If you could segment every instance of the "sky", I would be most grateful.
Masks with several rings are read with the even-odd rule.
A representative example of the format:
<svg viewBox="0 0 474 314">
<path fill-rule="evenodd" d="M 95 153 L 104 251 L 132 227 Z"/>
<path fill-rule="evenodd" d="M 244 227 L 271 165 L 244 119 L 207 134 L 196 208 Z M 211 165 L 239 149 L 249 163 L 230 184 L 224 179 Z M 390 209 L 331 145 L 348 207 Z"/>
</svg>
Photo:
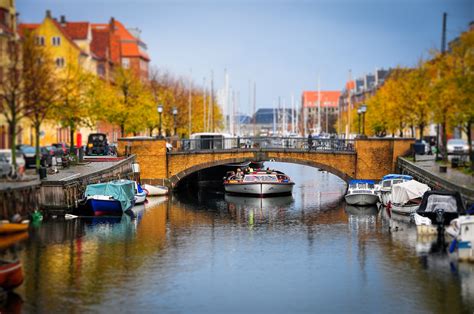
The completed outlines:
<svg viewBox="0 0 474 314">
<path fill-rule="evenodd" d="M 20 21 L 25 23 L 40 22 L 44 17 L 46 9 L 51 9 L 54 18 L 64 14 L 69 21 L 106 22 L 113 16 L 130 28 L 138 28 L 142 31 L 141 38 L 147 44 L 152 66 L 181 77 L 191 77 L 195 85 L 209 85 L 212 72 L 216 89 L 224 87 L 224 72 L 228 73 L 231 87 L 239 96 L 239 112 L 250 113 L 252 109 L 249 99 L 249 85 L 256 84 L 257 108 L 269 107 L 280 97 L 289 103 L 292 94 L 299 104 L 303 90 L 317 90 L 319 77 L 321 90 L 342 90 L 351 72 L 353 77 L 362 76 L 379 68 L 416 65 L 420 58 L 429 58 L 431 49 L 440 49 L 443 11 L 447 13 L 447 41 L 456 37 L 468 28 L 469 22 L 474 21 L 474 0 L 317 0 L 313 1 L 295 0 L 222 1 L 199 0 L 17 0 L 17 9 L 20 14 Z"/>
</svg>

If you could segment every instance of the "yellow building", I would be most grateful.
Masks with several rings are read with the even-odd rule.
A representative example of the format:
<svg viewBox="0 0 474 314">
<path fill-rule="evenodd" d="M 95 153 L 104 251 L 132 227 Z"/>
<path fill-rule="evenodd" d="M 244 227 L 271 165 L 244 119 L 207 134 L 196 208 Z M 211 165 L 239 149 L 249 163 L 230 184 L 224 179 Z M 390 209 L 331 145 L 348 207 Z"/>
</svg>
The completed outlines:
<svg viewBox="0 0 474 314">
<path fill-rule="evenodd" d="M 10 41 L 17 38 L 16 31 L 16 17 L 15 0 L 0 0 L 0 82 L 2 81 L 10 61 L 7 52 L 7 47 Z M 0 149 L 9 147 L 8 138 L 8 129 L 6 120 L 3 115 L 0 115 Z"/>
<path fill-rule="evenodd" d="M 63 15 L 59 21 L 53 18 L 50 11 L 48 10 L 44 19 L 41 24 L 20 24 L 19 27 L 21 33 L 29 31 L 33 32 L 37 44 L 46 47 L 56 66 L 59 75 L 67 66 L 80 67 L 89 72 L 96 74 L 97 65 L 97 61 L 90 50 L 92 39 L 92 30 L 89 22 L 68 22 Z M 45 145 L 57 142 L 70 142 L 70 134 L 68 129 L 54 123 L 45 123 L 42 127 L 40 139 L 40 145 Z M 30 143 L 31 132 L 23 132 L 23 142 Z M 76 132 L 86 136 L 92 131 L 84 128 Z"/>
</svg>

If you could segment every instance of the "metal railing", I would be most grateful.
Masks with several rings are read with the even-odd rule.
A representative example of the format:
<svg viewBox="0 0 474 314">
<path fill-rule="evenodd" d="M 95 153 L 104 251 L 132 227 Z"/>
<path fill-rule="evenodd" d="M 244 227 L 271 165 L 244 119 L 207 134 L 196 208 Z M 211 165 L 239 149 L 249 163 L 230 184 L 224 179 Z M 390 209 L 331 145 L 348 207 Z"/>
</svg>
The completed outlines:
<svg viewBox="0 0 474 314">
<path fill-rule="evenodd" d="M 192 139 L 181 139 L 177 147 L 173 147 L 172 151 L 184 152 L 189 151 L 229 150 L 279 150 L 312 151 L 317 152 L 326 151 L 355 152 L 354 140 L 322 138 L 315 138 L 311 139 L 300 137 L 236 137 L 232 138 L 214 138 Z"/>
</svg>

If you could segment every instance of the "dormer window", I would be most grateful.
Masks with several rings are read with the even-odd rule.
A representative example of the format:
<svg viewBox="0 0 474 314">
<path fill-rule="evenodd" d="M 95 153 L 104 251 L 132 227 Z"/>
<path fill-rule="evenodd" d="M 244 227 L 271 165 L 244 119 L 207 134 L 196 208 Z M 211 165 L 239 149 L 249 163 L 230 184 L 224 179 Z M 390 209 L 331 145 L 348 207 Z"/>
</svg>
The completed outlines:
<svg viewBox="0 0 474 314">
<path fill-rule="evenodd" d="M 59 36 L 56 36 L 52 37 L 52 45 L 55 46 L 60 46 L 61 42 L 61 38 Z"/>
<path fill-rule="evenodd" d="M 37 36 L 36 39 L 36 44 L 39 46 L 44 46 L 45 44 L 45 40 L 44 36 Z"/>
</svg>

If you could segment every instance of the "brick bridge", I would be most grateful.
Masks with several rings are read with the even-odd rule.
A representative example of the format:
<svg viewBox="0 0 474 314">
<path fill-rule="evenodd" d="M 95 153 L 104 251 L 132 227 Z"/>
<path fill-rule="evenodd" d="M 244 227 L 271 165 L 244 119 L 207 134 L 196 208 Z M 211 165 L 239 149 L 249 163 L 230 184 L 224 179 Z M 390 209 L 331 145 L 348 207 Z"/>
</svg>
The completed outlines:
<svg viewBox="0 0 474 314">
<path fill-rule="evenodd" d="M 239 163 L 247 161 L 267 161 L 271 160 L 305 165 L 323 169 L 341 178 L 346 181 L 350 179 L 379 179 L 384 175 L 395 171 L 397 157 L 409 154 L 413 139 L 361 139 L 353 140 L 349 149 L 315 149 L 310 151 L 303 148 L 274 148 L 244 148 L 193 150 L 178 149 L 167 153 L 165 140 L 152 138 L 121 138 L 119 142 L 119 155 L 136 154 L 136 161 L 140 164 L 141 178 L 143 182 L 166 185 L 174 189 L 180 180 L 190 174 L 203 169 L 230 163 Z"/>
</svg>

